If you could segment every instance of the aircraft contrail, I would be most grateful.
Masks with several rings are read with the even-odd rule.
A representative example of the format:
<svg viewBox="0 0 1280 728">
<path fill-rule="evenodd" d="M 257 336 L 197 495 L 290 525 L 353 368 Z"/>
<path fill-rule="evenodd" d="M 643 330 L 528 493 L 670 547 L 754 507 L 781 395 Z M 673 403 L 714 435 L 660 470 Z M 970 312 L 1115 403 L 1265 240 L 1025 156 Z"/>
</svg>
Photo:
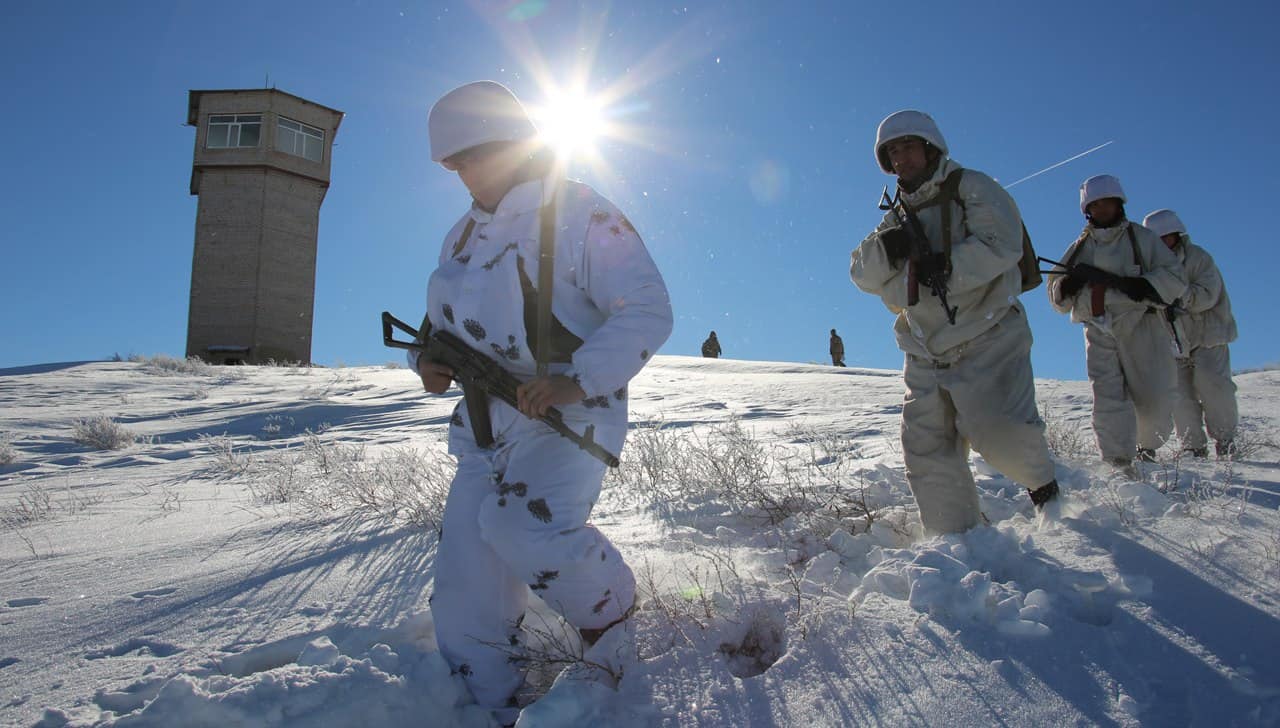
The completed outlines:
<svg viewBox="0 0 1280 728">
<path fill-rule="evenodd" d="M 1031 174 L 1005 186 L 1005 190 L 1040 175 L 1101 149 L 1113 143 L 1115 140 L 1111 140 L 1045 168 Z"/>
</svg>

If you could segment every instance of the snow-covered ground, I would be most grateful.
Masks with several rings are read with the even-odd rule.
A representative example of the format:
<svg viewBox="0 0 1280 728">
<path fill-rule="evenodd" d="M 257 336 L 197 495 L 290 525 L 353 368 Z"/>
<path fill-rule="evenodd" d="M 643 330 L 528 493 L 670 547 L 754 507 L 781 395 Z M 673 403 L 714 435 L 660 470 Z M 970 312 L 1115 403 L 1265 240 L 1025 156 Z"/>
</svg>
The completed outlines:
<svg viewBox="0 0 1280 728">
<path fill-rule="evenodd" d="M 1178 460 L 1171 446 L 1135 480 L 1099 464 L 1088 427 L 1091 396 L 1084 382 L 1040 381 L 1038 391 L 1058 457 L 1063 503 L 1041 518 L 1016 486 L 975 458 L 988 526 L 957 537 L 920 538 L 897 444 L 902 387 L 900 372 L 658 356 L 631 386 L 634 429 L 620 471 L 610 476 L 594 519 L 618 544 L 639 575 L 644 601 L 630 636 L 616 631 L 561 675 L 563 653 L 580 654 L 570 634 L 539 606 L 525 623 L 534 651 L 522 725 L 1277 725 L 1280 702 L 1280 371 L 1238 375 L 1246 448 L 1238 463 Z M 449 467 L 442 454 L 445 426 L 458 396 L 426 397 L 406 369 L 194 368 L 156 361 L 64 364 L 0 370 L 0 724 L 31 726 L 320 726 L 489 725 L 435 650 L 429 607 L 438 498 Z M 78 443 L 97 417 L 106 417 L 138 439 L 110 451 Z M 616 691 L 590 662 L 622 670 Z"/>
</svg>

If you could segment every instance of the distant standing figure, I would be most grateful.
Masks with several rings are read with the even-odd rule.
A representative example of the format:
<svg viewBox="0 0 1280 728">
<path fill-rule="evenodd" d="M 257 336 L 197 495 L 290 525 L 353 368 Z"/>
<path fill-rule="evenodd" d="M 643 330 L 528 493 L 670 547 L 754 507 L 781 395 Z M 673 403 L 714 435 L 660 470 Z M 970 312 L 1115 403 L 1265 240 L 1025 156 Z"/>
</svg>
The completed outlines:
<svg viewBox="0 0 1280 728">
<path fill-rule="evenodd" d="M 702 343 L 701 350 L 702 356 L 708 358 L 719 358 L 722 352 L 720 344 L 715 331 L 711 331 L 709 337 Z"/>
<path fill-rule="evenodd" d="M 836 329 L 832 328 L 830 332 L 830 353 L 833 366 L 845 367 L 844 356 L 845 352 L 843 342 L 840 336 L 836 333 Z"/>
<path fill-rule="evenodd" d="M 1228 344 L 1237 338 L 1237 328 L 1222 275 L 1210 254 L 1191 240 L 1184 225 L 1173 210 L 1163 209 L 1150 213 L 1143 221 L 1181 260 L 1188 276 L 1188 289 L 1166 311 L 1182 346 L 1178 360 L 1178 400 L 1173 409 L 1174 424 L 1184 450 L 1199 458 L 1207 457 L 1206 425 L 1220 459 L 1234 455 L 1234 439 L 1238 423 L 1236 388 L 1232 380 Z"/>
</svg>

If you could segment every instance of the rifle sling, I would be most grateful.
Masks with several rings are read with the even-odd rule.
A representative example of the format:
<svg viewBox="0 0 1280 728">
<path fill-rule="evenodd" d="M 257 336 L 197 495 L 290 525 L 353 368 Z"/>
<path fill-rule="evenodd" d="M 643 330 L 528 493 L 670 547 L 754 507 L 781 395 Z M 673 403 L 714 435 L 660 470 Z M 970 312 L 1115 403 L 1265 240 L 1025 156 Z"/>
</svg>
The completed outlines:
<svg viewBox="0 0 1280 728">
<path fill-rule="evenodd" d="M 555 191 L 539 210 L 539 242 L 540 246 L 537 295 L 536 346 L 535 350 L 536 376 L 542 377 L 547 375 L 550 357 L 551 319 L 551 311 L 554 271 L 555 233 L 556 229 Z M 548 184 L 549 180 L 542 184 Z"/>
<path fill-rule="evenodd" d="M 945 177 L 933 199 L 921 207 L 926 207 L 936 204 L 940 205 L 943 242 L 942 246 L 948 272 L 951 268 L 952 236 L 950 201 L 959 206 L 963 215 L 966 209 L 965 201 L 959 190 L 964 171 L 964 168 L 956 168 Z M 1022 253 L 1019 263 L 1022 293 L 1027 292 L 1039 286 L 1043 278 L 1038 266 L 1038 260 L 1024 221 L 1021 225 L 1022 241 Z"/>
<path fill-rule="evenodd" d="M 455 259 L 465 247 L 475 227 L 476 223 L 475 219 L 471 217 L 468 221 L 459 239 L 455 244 L 450 257 Z"/>
<path fill-rule="evenodd" d="M 539 212 L 539 265 L 536 304 L 535 342 L 534 352 L 537 376 L 545 376 L 548 372 L 548 363 L 552 357 L 551 341 L 553 324 L 551 307 L 554 276 L 554 259 L 556 222 L 555 195 L 553 191 L 550 200 L 545 201 Z M 464 397 L 476 444 L 483 448 L 490 447 L 494 442 L 488 408 L 489 397 L 482 387 L 472 384 L 463 386 Z M 453 249 L 451 257 L 456 257 L 465 247 L 475 227 L 475 219 L 470 219 Z M 525 278 L 521 265 L 521 278 Z"/>
<path fill-rule="evenodd" d="M 951 212 L 952 208 L 951 201 L 961 202 L 958 188 L 962 177 L 963 169 L 957 169 L 949 174 L 942 183 L 937 196 L 940 206 L 943 243 L 943 253 L 945 257 L 947 267 L 950 267 L 952 243 Z"/>
<path fill-rule="evenodd" d="M 918 214 L 920 211 L 937 205 L 940 209 L 941 218 L 942 252 L 949 268 L 951 259 L 952 239 L 951 217 L 952 213 L 952 202 L 959 203 L 963 209 L 963 202 L 959 194 L 959 187 L 964 169 L 955 169 L 944 178 L 933 197 L 914 208 L 913 212 Z"/>
<path fill-rule="evenodd" d="M 1130 242 L 1135 265 L 1139 268 L 1140 274 L 1145 271 L 1146 266 L 1143 263 L 1140 253 L 1139 248 L 1133 228 L 1133 224 L 1129 223 L 1126 228 L 1128 237 Z"/>
<path fill-rule="evenodd" d="M 489 395 L 477 382 L 460 382 L 463 390 L 465 404 L 467 408 L 474 440 L 478 447 L 486 449 L 493 445 L 495 441 L 489 414 Z"/>
</svg>

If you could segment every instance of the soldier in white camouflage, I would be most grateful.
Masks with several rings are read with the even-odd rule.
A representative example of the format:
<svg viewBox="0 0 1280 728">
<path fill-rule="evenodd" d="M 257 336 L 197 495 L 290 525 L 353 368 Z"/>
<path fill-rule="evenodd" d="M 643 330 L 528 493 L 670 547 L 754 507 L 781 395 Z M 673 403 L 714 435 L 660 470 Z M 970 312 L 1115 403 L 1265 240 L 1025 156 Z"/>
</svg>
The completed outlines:
<svg viewBox="0 0 1280 728">
<path fill-rule="evenodd" d="M 968 461 L 971 446 L 1002 473 L 1027 488 L 1037 509 L 1056 497 L 1058 485 L 1037 407 L 1030 356 L 1032 336 L 1019 296 L 1023 291 L 1024 230 L 1018 208 L 1009 194 L 986 174 L 963 168 L 949 157 L 947 145 L 931 116 L 909 109 L 890 115 L 879 126 L 874 154 L 883 172 L 897 175 L 899 199 L 917 215 L 930 250 L 913 257 L 908 235 L 891 212 L 851 255 L 851 279 L 860 289 L 878 296 L 897 317 L 894 327 L 899 347 L 905 352 L 902 443 L 908 483 L 918 504 L 923 525 L 932 533 L 962 532 L 982 522 L 978 493 Z M 949 294 L 949 307 L 928 292 L 932 281 Z M 917 284 L 919 300 L 912 304 L 912 281 Z"/>
<path fill-rule="evenodd" d="M 627 384 L 670 334 L 673 319 L 666 286 L 637 231 L 616 207 L 587 185 L 562 179 L 518 99 L 501 84 L 482 80 L 452 90 L 433 106 L 428 121 L 432 159 L 459 176 L 474 202 L 445 238 L 426 291 L 430 327 L 447 331 L 488 356 L 521 381 L 516 409 L 493 397 L 488 408 L 491 437 L 479 438 L 466 407 L 455 410 L 449 432 L 449 451 L 459 459 L 443 515 L 431 606 L 440 653 L 463 679 L 479 705 L 490 708 L 500 724 L 513 724 L 518 712 L 514 695 L 524 678 L 517 654 L 526 607 L 534 591 L 591 644 L 613 625 L 623 626 L 635 603 L 635 577 L 616 546 L 588 520 L 601 488 L 605 465 L 536 419 L 555 406 L 571 430 L 587 432 L 608 452 L 620 453 L 627 428 Z M 412 351 L 410 361 L 428 392 L 444 393 L 455 373 Z M 553 262 L 545 290 L 541 264 L 543 251 Z M 549 294 L 548 327 L 542 328 L 539 307 Z"/>
<path fill-rule="evenodd" d="M 1156 451 L 1171 434 L 1176 381 L 1175 344 L 1164 322 L 1164 308 L 1185 292 L 1187 276 L 1176 256 L 1152 231 L 1127 219 L 1124 209 L 1126 197 L 1118 179 L 1110 175 L 1097 175 L 1086 180 L 1080 187 L 1080 209 L 1088 224 L 1061 259 L 1067 268 L 1049 275 L 1046 287 L 1051 304 L 1060 313 L 1069 313 L 1072 321 L 1084 324 L 1087 370 L 1093 391 L 1093 428 L 1103 459 L 1117 467 L 1129 470 L 1134 458 L 1153 462 Z"/>
<path fill-rule="evenodd" d="M 1196 457 L 1208 457 L 1206 427 L 1215 444 L 1215 450 L 1220 459 L 1234 455 L 1238 418 L 1236 387 L 1232 379 L 1228 345 L 1237 338 L 1238 333 L 1229 298 L 1221 272 L 1209 252 L 1193 242 L 1183 223 L 1173 210 L 1163 209 L 1152 212 L 1144 218 L 1143 224 L 1157 234 L 1182 262 L 1188 278 L 1188 288 L 1167 312 L 1181 344 L 1177 378 L 1178 398 L 1173 410 L 1175 429 L 1185 450 Z"/>
</svg>

